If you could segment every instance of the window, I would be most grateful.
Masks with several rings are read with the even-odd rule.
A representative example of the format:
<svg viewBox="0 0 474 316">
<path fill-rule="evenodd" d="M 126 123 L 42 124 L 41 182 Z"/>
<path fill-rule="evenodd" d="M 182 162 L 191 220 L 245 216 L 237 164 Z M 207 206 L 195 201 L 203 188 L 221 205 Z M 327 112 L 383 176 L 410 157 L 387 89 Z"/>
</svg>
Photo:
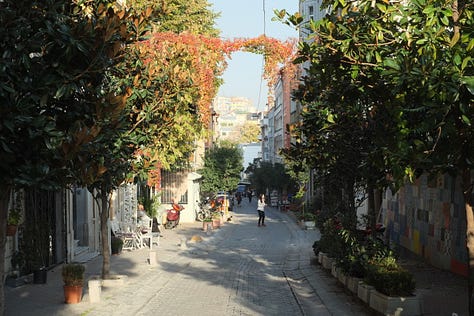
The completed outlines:
<svg viewBox="0 0 474 316">
<path fill-rule="evenodd" d="M 174 201 L 183 204 L 188 204 L 187 179 L 188 171 L 180 171 L 174 172 L 166 171 L 162 170 L 162 174 L 161 185 L 162 189 L 161 196 L 161 203 L 171 203 L 173 199 L 179 199 L 179 201 Z"/>
</svg>

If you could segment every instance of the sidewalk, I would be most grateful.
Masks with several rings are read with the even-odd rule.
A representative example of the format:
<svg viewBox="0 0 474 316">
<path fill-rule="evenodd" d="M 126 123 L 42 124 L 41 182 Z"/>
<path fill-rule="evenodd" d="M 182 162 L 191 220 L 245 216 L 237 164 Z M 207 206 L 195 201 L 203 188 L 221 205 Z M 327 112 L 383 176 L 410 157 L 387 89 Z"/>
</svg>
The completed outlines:
<svg viewBox="0 0 474 316">
<path fill-rule="evenodd" d="M 95 276 L 100 276 L 103 261 L 102 256 L 98 256 L 85 263 L 86 268 L 82 302 L 78 304 L 64 304 L 63 286 L 61 274 L 61 265 L 49 270 L 46 284 L 28 284 L 14 288 L 5 286 L 6 315 L 24 316 L 22 315 L 86 315 L 92 307 L 96 308 L 100 305 L 104 305 L 104 315 L 112 315 L 113 307 L 107 307 L 107 301 L 112 301 L 115 296 L 126 296 L 135 304 L 146 304 L 146 302 L 140 302 L 140 296 L 135 294 L 139 292 L 141 287 L 140 283 L 152 274 L 156 275 L 162 273 L 158 266 L 149 265 L 149 247 L 136 250 L 124 251 L 119 256 L 111 256 L 111 275 L 127 276 L 123 279 L 125 285 L 120 285 L 118 280 L 116 285 L 102 287 L 101 302 L 95 303 L 90 303 L 87 285 L 87 280 Z M 153 248 L 156 255 L 156 260 L 160 262 L 166 262 L 171 264 L 179 259 L 180 250 L 184 249 L 181 245 L 183 240 L 190 240 L 193 235 L 203 235 L 201 222 L 180 225 L 178 229 L 164 230 L 158 248 L 155 244 Z M 121 308 L 126 308 L 127 302 L 123 302 L 116 306 L 119 310 L 121 305 L 126 304 Z M 212 235 L 205 238 L 213 238 Z M 125 290 L 129 293 L 121 293 Z"/>
<path fill-rule="evenodd" d="M 422 295 L 424 302 L 424 315 L 429 316 L 450 316 L 454 315 L 461 316 L 468 316 L 468 283 L 467 279 L 459 275 L 433 267 L 415 256 L 406 253 L 401 255 L 400 264 L 414 275 L 416 282 L 417 295 Z"/>
</svg>

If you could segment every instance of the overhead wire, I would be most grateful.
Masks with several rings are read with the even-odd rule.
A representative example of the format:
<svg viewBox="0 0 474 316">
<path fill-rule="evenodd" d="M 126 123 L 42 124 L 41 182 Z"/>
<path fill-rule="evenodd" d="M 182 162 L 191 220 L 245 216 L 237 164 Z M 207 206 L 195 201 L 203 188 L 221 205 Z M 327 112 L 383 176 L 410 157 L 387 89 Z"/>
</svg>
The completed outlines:
<svg viewBox="0 0 474 316">
<path fill-rule="evenodd" d="M 260 79 L 259 90 L 257 104 L 257 112 L 259 112 L 261 103 L 261 97 L 263 81 L 264 70 L 265 60 L 264 55 L 262 55 L 262 62 Z M 266 7 L 265 0 L 262 0 L 263 18 L 263 36 L 266 36 Z"/>
</svg>

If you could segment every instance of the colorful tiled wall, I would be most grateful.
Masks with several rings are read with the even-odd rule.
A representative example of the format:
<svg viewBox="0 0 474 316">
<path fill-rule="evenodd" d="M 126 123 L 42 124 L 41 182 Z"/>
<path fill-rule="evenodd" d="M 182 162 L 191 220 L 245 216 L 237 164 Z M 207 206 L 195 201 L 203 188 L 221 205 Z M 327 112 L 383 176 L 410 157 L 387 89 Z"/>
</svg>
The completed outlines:
<svg viewBox="0 0 474 316">
<path fill-rule="evenodd" d="M 406 185 L 394 194 L 389 190 L 385 191 L 382 207 L 382 219 L 386 227 L 391 241 L 424 258 L 433 265 L 443 269 L 449 270 L 455 273 L 467 276 L 467 256 L 465 240 L 466 228 L 466 219 L 460 179 L 447 175 L 441 175 L 437 177 L 431 177 L 423 174 L 415 183 Z"/>
</svg>

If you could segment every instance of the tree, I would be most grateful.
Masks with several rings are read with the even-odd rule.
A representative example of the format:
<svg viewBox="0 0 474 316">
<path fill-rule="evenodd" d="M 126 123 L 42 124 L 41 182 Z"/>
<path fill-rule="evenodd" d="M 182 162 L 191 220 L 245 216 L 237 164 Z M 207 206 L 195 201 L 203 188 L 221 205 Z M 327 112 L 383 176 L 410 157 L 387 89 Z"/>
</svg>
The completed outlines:
<svg viewBox="0 0 474 316">
<path fill-rule="evenodd" d="M 241 125 L 239 129 L 240 133 L 240 137 L 238 141 L 238 143 L 242 144 L 243 143 L 250 143 L 257 142 L 261 132 L 260 126 L 258 124 L 250 122 L 245 122 L 245 123 Z"/>
<path fill-rule="evenodd" d="M 204 158 L 204 166 L 199 172 L 203 177 L 203 181 L 200 189 L 204 192 L 214 194 L 220 191 L 232 191 L 236 189 L 240 179 L 240 173 L 243 169 L 243 160 L 242 151 L 236 146 L 229 146 L 216 147 L 206 150 Z"/>
<path fill-rule="evenodd" d="M 271 191 L 276 190 L 281 194 L 284 192 L 288 193 L 289 191 L 293 191 L 295 185 L 294 181 L 289 180 L 289 177 L 284 165 L 279 163 L 273 163 L 262 161 L 256 161 L 256 164 L 252 164 L 247 168 L 246 173 L 250 174 L 249 178 L 252 185 L 256 190 L 259 194 L 268 192 L 267 190 Z"/>
<path fill-rule="evenodd" d="M 5 248 L 5 227 L 8 201 L 12 188 L 36 187 L 46 189 L 57 189 L 76 182 L 79 172 L 83 175 L 82 181 L 90 181 L 89 177 L 103 174 L 105 170 L 98 159 L 93 165 L 86 165 L 77 173 L 73 172 L 79 157 L 89 157 L 83 151 L 85 146 L 97 141 L 106 124 L 96 124 L 105 113 L 110 117 L 119 114 L 123 106 L 120 96 L 100 93 L 104 80 L 104 76 L 113 58 L 120 28 L 115 24 L 120 17 L 112 14 L 113 6 L 105 1 L 97 2 L 96 11 L 84 10 L 89 8 L 66 1 L 48 1 L 39 3 L 35 1 L 3 1 L 0 5 L 0 26 L 3 36 L 0 44 L 2 48 L 0 98 L 2 105 L 0 112 L 0 155 L 2 159 L 0 182 L 0 221 L 0 269 L 3 277 Z M 1 304 L 0 313 L 4 313 L 3 281 L 0 286 Z"/>
<path fill-rule="evenodd" d="M 370 155 L 368 161 L 378 175 L 384 173 L 396 188 L 408 180 L 412 180 L 422 172 L 447 172 L 460 175 L 462 179 L 467 221 L 466 233 L 470 272 L 469 282 L 470 314 L 474 314 L 473 294 L 474 220 L 472 205 L 472 174 L 474 149 L 472 139 L 474 76 L 473 3 L 465 1 L 427 1 L 422 0 L 402 2 L 340 1 L 331 2 L 333 13 L 320 22 L 312 22 L 310 26 L 314 32 L 316 42 L 304 44 L 301 52 L 316 65 L 322 60 L 333 60 L 333 64 L 345 68 L 361 91 L 371 94 L 372 105 L 368 108 L 367 119 L 373 120 L 376 128 L 372 138 L 376 156 Z M 308 86 L 306 91 L 313 91 L 318 97 L 329 92 Z M 298 23 L 302 19 L 293 15 L 289 21 Z M 316 66 L 315 74 L 324 75 Z M 381 93 L 381 97 L 377 97 L 373 92 Z M 329 115 L 327 121 L 332 121 Z"/>
<path fill-rule="evenodd" d="M 172 32 L 177 34 L 185 32 L 196 34 L 205 35 L 211 37 L 218 37 L 219 32 L 215 27 L 215 20 L 220 16 L 210 10 L 210 4 L 205 0 L 195 0 L 191 1 L 175 0 L 169 0 L 165 1 L 161 0 L 159 4 L 159 22 L 158 29 L 162 32 Z"/>
</svg>

